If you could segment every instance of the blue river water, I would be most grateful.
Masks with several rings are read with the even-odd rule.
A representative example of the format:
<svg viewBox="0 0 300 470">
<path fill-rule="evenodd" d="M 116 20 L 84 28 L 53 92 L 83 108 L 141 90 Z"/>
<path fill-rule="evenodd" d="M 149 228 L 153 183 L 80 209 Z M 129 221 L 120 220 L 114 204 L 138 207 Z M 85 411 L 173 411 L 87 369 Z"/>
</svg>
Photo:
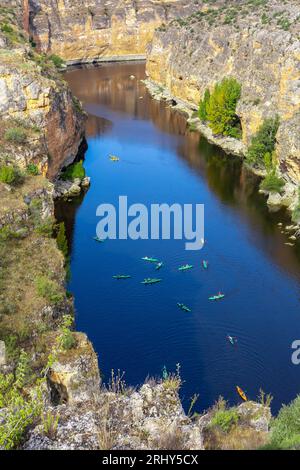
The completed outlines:
<svg viewBox="0 0 300 470">
<path fill-rule="evenodd" d="M 91 178 L 91 186 L 84 197 L 72 202 L 60 202 L 57 207 L 57 217 L 65 222 L 69 237 L 71 260 L 71 276 L 69 288 L 75 296 L 76 328 L 87 333 L 97 351 L 104 382 L 108 381 L 111 369 L 125 371 L 126 384 L 138 385 L 148 377 L 161 377 L 163 367 L 172 372 L 180 363 L 183 382 L 181 395 L 186 408 L 193 394 L 199 394 L 197 411 L 209 408 L 221 394 L 231 404 L 240 403 L 235 388 L 238 384 L 252 400 L 256 398 L 260 388 L 274 396 L 273 408 L 276 412 L 281 405 L 290 401 L 300 392 L 300 366 L 293 365 L 291 343 L 300 336 L 299 283 L 299 246 L 284 245 L 289 241 L 278 222 L 285 221 L 285 214 L 269 214 L 263 197 L 257 193 L 258 180 L 244 168 L 239 160 L 210 145 L 198 134 L 188 129 L 184 117 L 164 103 L 153 100 L 140 80 L 145 77 L 144 64 L 129 63 L 77 69 L 67 72 L 66 79 L 88 113 L 87 133 L 88 149 L 85 155 L 84 167 Z M 201 203 L 205 205 L 205 245 L 201 251 L 186 251 L 183 240 L 108 240 L 100 244 L 93 240 L 99 219 L 96 215 L 97 206 L 104 202 L 117 205 L 119 195 L 127 195 L 129 204 L 142 203 L 149 207 L 151 203 Z M 144 256 L 153 256 L 165 262 L 158 276 L 153 265 L 140 259 Z M 145 277 L 162 277 L 162 283 L 146 287 L 140 283 Z M 218 302 L 210 302 L 207 297 L 219 291 L 225 292 L 225 298 Z M 127 281 L 115 281 L 112 276 L 119 273 L 132 275 Z M 188 262 L 195 267 L 187 272 L 178 272 L 178 267 Z M 181 301 L 192 309 L 189 314 L 176 306 Z M 226 338 L 228 334 L 236 337 L 239 342 L 233 347 Z M 110 162 L 109 153 L 121 157 L 119 162 Z M 204 271 L 201 262 L 208 259 L 209 267 Z"/>
</svg>

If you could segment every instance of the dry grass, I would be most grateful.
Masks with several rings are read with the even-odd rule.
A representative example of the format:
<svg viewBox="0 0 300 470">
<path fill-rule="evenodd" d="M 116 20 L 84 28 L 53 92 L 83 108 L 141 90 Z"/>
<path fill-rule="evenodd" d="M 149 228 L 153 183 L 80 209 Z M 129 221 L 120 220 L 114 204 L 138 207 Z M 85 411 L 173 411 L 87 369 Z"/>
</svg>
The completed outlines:
<svg viewBox="0 0 300 470">
<path fill-rule="evenodd" d="M 268 440 L 268 433 L 260 432 L 252 428 L 240 425 L 239 425 L 231 429 L 229 433 L 225 433 L 219 428 L 206 429 L 204 435 L 204 441 L 205 449 L 210 450 L 255 450 L 265 445 Z"/>
<path fill-rule="evenodd" d="M 99 449 L 102 450 L 111 450 L 115 444 L 116 442 L 116 432 L 112 427 L 110 424 L 109 420 L 110 412 L 110 405 L 108 402 L 102 409 L 101 420 L 101 424 L 99 428 L 98 440 L 99 444 Z"/>
<path fill-rule="evenodd" d="M 47 303 L 44 299 L 38 296 L 35 285 L 35 279 L 38 274 L 42 274 L 50 276 L 54 279 L 61 283 L 64 274 L 63 265 L 63 258 L 61 254 L 57 249 L 55 240 L 41 237 L 35 234 L 31 234 L 27 238 L 20 240 L 10 240 L 2 243 L 2 255 L 1 259 L 2 273 L 0 288 L 0 325 L 1 337 L 14 334 L 24 339 L 28 336 L 32 334 L 32 329 L 41 325 L 40 313 L 42 309 Z"/>
<path fill-rule="evenodd" d="M 185 437 L 183 432 L 179 427 L 174 429 L 166 429 L 161 431 L 159 438 L 152 441 L 152 445 L 154 450 L 186 450 Z"/>
<path fill-rule="evenodd" d="M 44 177 L 40 176 L 23 176 L 21 183 L 15 186 L 9 191 L 4 187 L 3 183 L 0 183 L 0 198 L 1 202 L 0 209 L 0 218 L 12 212 L 19 211 L 26 211 L 28 208 L 24 201 L 24 196 L 34 192 L 35 190 L 49 187 L 49 183 Z"/>
</svg>

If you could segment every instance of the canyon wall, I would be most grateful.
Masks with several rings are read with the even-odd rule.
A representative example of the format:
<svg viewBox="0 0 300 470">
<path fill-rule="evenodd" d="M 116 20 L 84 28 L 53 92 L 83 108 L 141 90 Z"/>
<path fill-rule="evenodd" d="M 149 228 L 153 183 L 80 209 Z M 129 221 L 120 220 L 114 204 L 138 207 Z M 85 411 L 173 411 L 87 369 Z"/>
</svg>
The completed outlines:
<svg viewBox="0 0 300 470">
<path fill-rule="evenodd" d="M 60 0 L 56 1 L 38 0 L 24 0 L 29 4 L 30 16 L 30 30 L 35 42 L 42 51 L 58 54 L 66 60 L 72 62 L 82 61 L 86 62 L 109 57 L 131 56 L 133 57 L 145 55 L 147 47 L 151 41 L 156 27 L 177 17 L 189 15 L 197 6 L 185 0 L 123 0 L 119 1 L 103 0 Z"/>
<path fill-rule="evenodd" d="M 29 43 L 28 38 L 19 27 L 21 4 L 19 9 L 3 9 L 0 13 L 0 19 L 2 26 L 0 33 L 0 118 L 10 123 L 16 127 L 31 128 L 37 130 L 29 136 L 31 143 L 30 149 L 25 152 L 12 142 L 4 140 L 5 146 L 12 147 L 10 154 L 14 154 L 18 164 L 23 167 L 32 162 L 39 165 L 43 173 L 52 179 L 64 164 L 72 162 L 77 154 L 84 132 L 85 115 L 82 111 L 80 105 L 73 97 L 69 88 L 58 72 L 53 62 L 35 52 Z"/>
<path fill-rule="evenodd" d="M 160 85 L 167 88 L 172 95 L 183 100 L 196 110 L 206 88 L 212 89 L 215 83 L 227 76 L 235 77 L 242 84 L 242 95 L 237 108 L 237 113 L 241 121 L 244 144 L 248 145 L 251 138 L 266 117 L 273 117 L 278 113 L 281 123 L 277 138 L 277 149 L 282 173 L 298 185 L 300 180 L 300 6 L 298 1 L 293 0 L 283 5 L 281 1 L 243 0 L 239 2 L 226 2 L 221 6 L 211 2 L 211 8 L 206 7 L 187 18 L 173 21 L 166 27 L 160 27 L 156 32 L 147 59 L 147 72 L 150 79 Z"/>
</svg>

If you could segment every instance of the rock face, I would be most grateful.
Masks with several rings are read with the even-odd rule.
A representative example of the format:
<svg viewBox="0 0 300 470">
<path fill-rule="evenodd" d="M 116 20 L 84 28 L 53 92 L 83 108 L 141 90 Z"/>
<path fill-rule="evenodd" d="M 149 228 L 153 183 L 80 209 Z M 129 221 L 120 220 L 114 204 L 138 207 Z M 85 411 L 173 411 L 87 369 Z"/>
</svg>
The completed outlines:
<svg viewBox="0 0 300 470">
<path fill-rule="evenodd" d="M 199 12 L 187 18 L 173 21 L 166 28 L 161 26 L 155 34 L 147 59 L 147 72 L 150 79 L 169 90 L 172 95 L 181 99 L 196 107 L 203 96 L 205 89 L 212 87 L 226 76 L 233 76 L 242 84 L 242 95 L 237 108 L 237 113 L 241 120 L 244 144 L 248 145 L 251 137 L 257 130 L 264 118 L 279 115 L 281 123 L 277 138 L 277 150 L 282 171 L 295 185 L 300 183 L 300 167 L 299 163 L 300 147 L 300 51 L 299 30 L 300 7 L 298 0 L 292 0 L 283 6 L 280 0 L 267 0 L 263 2 L 251 2 L 245 0 L 238 1 L 214 2 L 209 9 L 203 1 Z"/>
<path fill-rule="evenodd" d="M 74 160 L 83 137 L 85 117 L 78 102 L 74 100 L 70 90 L 52 65 L 30 47 L 28 40 L 20 29 L 18 24 L 19 16 L 7 9 L 0 12 L 0 20 L 13 29 L 13 33 L 2 31 L 0 35 L 0 79 L 0 119 L 22 122 L 22 124 L 35 129 L 30 138 L 30 145 L 25 147 L 11 144 L 10 154 L 14 155 L 15 162 L 20 166 L 25 166 L 31 163 L 37 164 L 42 172 L 52 179 L 62 166 Z"/>
<path fill-rule="evenodd" d="M 184 16 L 191 13 L 197 6 L 186 0 L 175 0 L 171 1 L 163 0 L 154 1 L 150 0 L 70 0 L 54 2 L 49 2 L 45 0 L 26 0 L 30 13 L 30 32 L 41 50 L 58 54 L 66 60 L 72 62 L 82 61 L 86 62 L 108 57 L 112 58 L 116 57 L 145 55 L 147 47 L 152 39 L 155 28 L 179 16 Z"/>
<path fill-rule="evenodd" d="M 117 392 L 100 389 L 96 399 L 79 392 L 77 397 L 76 404 L 71 403 L 67 406 L 64 404 L 49 408 L 53 414 L 60 416 L 56 434 L 51 439 L 45 434 L 41 425 L 37 426 L 30 434 L 24 446 L 25 449 L 88 449 L 115 450 L 146 449 L 199 450 L 203 449 L 203 444 L 199 426 L 185 415 L 176 389 L 168 390 L 163 383 L 145 383 L 138 391 L 127 390 Z M 85 387 L 82 381 L 78 388 Z"/>
<path fill-rule="evenodd" d="M 48 377 L 48 382 L 51 390 L 52 400 L 53 404 L 60 404 L 65 403 L 72 404 L 91 401 L 97 401 L 100 390 L 100 378 L 97 357 L 90 342 L 88 340 L 85 334 L 81 333 L 76 333 L 76 338 L 77 344 L 75 349 L 69 353 L 61 354 L 59 358 L 51 367 Z"/>
</svg>

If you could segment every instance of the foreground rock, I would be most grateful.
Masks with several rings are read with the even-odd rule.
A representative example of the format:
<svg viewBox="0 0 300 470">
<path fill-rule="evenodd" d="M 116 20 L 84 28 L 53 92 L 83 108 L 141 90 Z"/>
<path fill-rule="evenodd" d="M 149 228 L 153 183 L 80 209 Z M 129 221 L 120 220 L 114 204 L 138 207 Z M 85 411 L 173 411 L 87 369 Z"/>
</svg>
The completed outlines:
<svg viewBox="0 0 300 470">
<path fill-rule="evenodd" d="M 37 426 L 30 434 L 29 438 L 23 447 L 27 449 L 104 449 L 124 450 L 135 449 L 163 449 L 182 450 L 203 449 L 203 444 L 199 426 L 191 421 L 185 414 L 176 390 L 167 390 L 163 383 L 147 383 L 137 391 L 126 390 L 122 393 L 102 390 L 99 394 L 91 396 L 79 393 L 76 400 L 76 408 L 72 403 L 68 405 L 64 404 L 50 409 L 60 417 L 56 433 L 51 439 L 45 433 L 41 425 Z"/>
</svg>

